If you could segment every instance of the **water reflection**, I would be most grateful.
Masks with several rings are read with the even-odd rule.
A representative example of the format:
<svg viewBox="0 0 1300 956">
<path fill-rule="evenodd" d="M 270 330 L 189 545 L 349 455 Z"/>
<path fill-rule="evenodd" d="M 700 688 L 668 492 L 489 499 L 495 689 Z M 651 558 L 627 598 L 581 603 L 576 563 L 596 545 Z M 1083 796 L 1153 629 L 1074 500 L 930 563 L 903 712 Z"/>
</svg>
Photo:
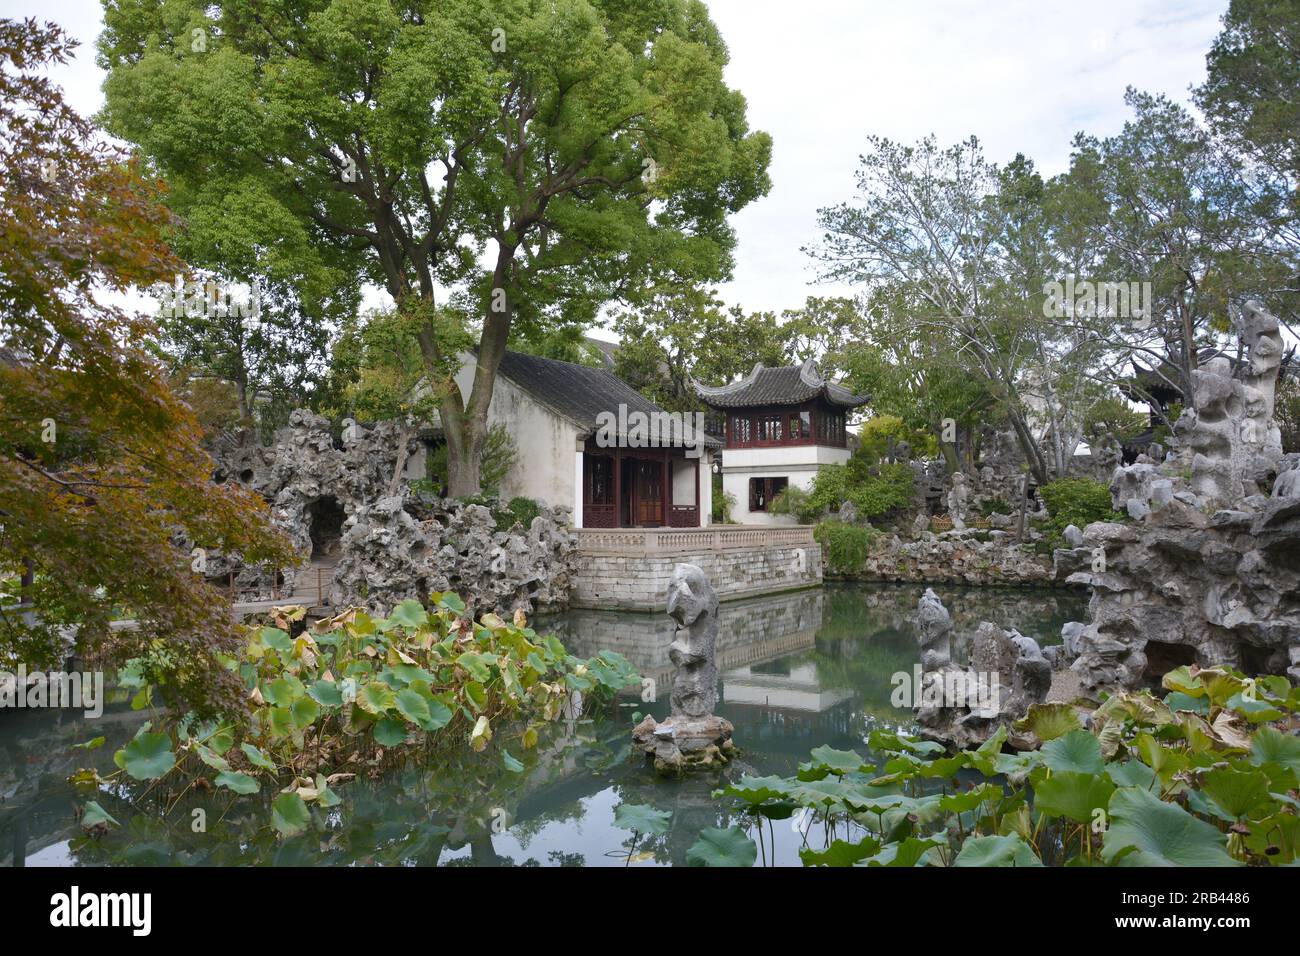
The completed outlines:
<svg viewBox="0 0 1300 956">
<path fill-rule="evenodd" d="M 659 685 L 657 703 L 627 700 L 609 718 L 555 724 L 532 753 L 509 747 L 525 768 L 512 773 L 493 750 L 483 756 L 460 751 L 339 787 L 342 805 L 316 814 L 313 832 L 284 842 L 269 828 L 271 792 L 234 800 L 227 792 L 186 794 L 165 812 L 143 785 L 128 782 L 101 793 L 78 793 L 66 778 L 82 766 L 113 772 L 112 752 L 128 740 L 143 716 L 118 707 L 95 721 L 49 713 L 0 714 L 0 865 L 525 865 L 625 865 L 634 837 L 612 825 L 619 804 L 650 804 L 673 814 L 669 832 L 658 838 L 637 838 L 632 865 L 682 865 L 701 828 L 742 823 L 710 792 L 725 782 L 723 773 L 667 781 L 658 777 L 629 746 L 634 711 L 666 716 L 672 669 L 667 656 L 674 624 L 664 615 L 582 610 L 540 623 L 580 656 L 616 649 Z M 720 713 L 733 722 L 741 756 L 724 774 L 793 774 L 810 749 L 824 744 L 864 752 L 863 740 L 874 727 L 907 725 L 911 716 L 890 706 L 891 674 L 910 670 L 918 659 L 913 618 L 919 586 L 837 586 L 722 605 L 718 640 Z M 1051 643 L 1065 621 L 1082 619 L 1086 600 L 1076 593 L 938 588 L 961 635 L 988 619 Z M 92 796 L 124 824 L 98 839 L 81 835 L 74 812 Z M 764 857 L 795 866 L 802 836 L 781 823 L 764 830 Z M 102 734 L 107 745 L 89 753 L 72 745 Z M 193 832 L 193 810 L 205 811 L 207 832 Z"/>
</svg>

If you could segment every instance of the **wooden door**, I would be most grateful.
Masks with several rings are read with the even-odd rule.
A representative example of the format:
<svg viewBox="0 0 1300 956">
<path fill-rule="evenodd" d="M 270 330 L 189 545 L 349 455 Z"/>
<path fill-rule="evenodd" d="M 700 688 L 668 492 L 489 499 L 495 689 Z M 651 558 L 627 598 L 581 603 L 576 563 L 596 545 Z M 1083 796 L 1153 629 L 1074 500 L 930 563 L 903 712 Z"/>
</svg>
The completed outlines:
<svg viewBox="0 0 1300 956">
<path fill-rule="evenodd" d="M 663 467 L 661 462 L 638 460 L 636 466 L 635 494 L 636 498 L 636 525 L 643 527 L 656 527 L 663 524 Z"/>
</svg>

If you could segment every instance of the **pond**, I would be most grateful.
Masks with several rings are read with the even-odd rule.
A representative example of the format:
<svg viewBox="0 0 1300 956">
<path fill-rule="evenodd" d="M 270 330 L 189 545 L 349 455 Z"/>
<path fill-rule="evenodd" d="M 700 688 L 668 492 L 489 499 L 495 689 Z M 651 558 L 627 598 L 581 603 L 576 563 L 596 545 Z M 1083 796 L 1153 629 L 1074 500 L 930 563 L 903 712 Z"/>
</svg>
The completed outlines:
<svg viewBox="0 0 1300 956">
<path fill-rule="evenodd" d="M 681 865 L 702 828 L 744 824 L 743 816 L 710 793 L 725 782 L 717 773 L 662 780 L 630 747 L 630 731 L 637 714 L 667 715 L 671 669 L 667 654 L 674 624 L 664 615 L 576 610 L 537 622 L 538 631 L 556 633 L 573 654 L 586 657 L 605 649 L 617 650 L 658 687 L 657 702 L 645 703 L 633 695 L 606 717 L 557 723 L 520 770 L 508 768 L 493 750 L 427 766 L 400 768 L 338 786 L 342 804 L 316 813 L 314 830 L 286 842 L 269 826 L 271 793 L 245 797 L 191 790 L 166 808 L 140 798 L 143 784 L 93 793 L 68 781 L 81 767 L 113 772 L 112 753 L 130 739 L 144 717 L 123 705 L 110 706 L 96 721 L 57 711 L 0 713 L 0 865 L 450 865 L 454 866 Z M 911 712 L 891 706 L 892 674 L 911 672 L 918 659 L 913 621 L 920 585 L 829 585 L 824 588 L 722 605 L 718 649 L 720 714 L 733 722 L 740 755 L 725 774 L 793 775 L 812 749 L 822 745 L 865 752 L 864 739 L 874 728 L 908 728 Z M 1062 623 L 1085 619 L 1086 597 L 1076 592 L 937 587 L 960 635 L 972 632 L 982 619 L 1013 627 L 1045 644 L 1058 642 Z M 645 804 L 673 813 L 669 830 L 662 836 L 638 839 L 613 824 L 619 804 Z M 791 820 L 764 827 L 761 862 L 796 865 L 804 837 Z M 74 813 L 91 797 L 122 823 L 98 838 L 83 836 Z M 98 750 L 75 749 L 76 744 L 101 735 L 108 739 Z M 809 845 L 819 846 L 820 832 L 805 828 Z"/>
</svg>

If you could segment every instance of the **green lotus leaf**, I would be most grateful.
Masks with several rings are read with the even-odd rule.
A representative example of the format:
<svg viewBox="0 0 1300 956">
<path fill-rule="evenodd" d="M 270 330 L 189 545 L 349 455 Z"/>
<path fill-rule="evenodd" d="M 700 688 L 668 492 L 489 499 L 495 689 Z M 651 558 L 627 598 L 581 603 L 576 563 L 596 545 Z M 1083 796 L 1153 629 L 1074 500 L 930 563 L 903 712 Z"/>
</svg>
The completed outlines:
<svg viewBox="0 0 1300 956">
<path fill-rule="evenodd" d="M 1208 697 L 1204 696 L 1195 697 L 1180 691 L 1175 691 L 1168 694 L 1164 700 L 1167 706 L 1173 711 L 1188 711 L 1207 716 L 1210 712 L 1211 705 Z"/>
<path fill-rule="evenodd" d="M 1235 820 L 1244 817 L 1268 800 L 1269 786 L 1267 775 L 1260 771 L 1243 771 L 1222 767 L 1210 771 L 1202 777 L 1200 790 L 1230 817 Z"/>
<path fill-rule="evenodd" d="M 357 694 L 356 703 L 363 711 L 376 716 L 383 714 L 395 704 L 396 697 L 391 689 L 379 681 L 370 681 L 360 688 Z"/>
<path fill-rule="evenodd" d="M 263 697 L 269 703 L 276 706 L 288 707 L 306 694 L 306 690 L 302 682 L 296 677 L 283 677 L 268 682 L 263 689 Z"/>
<path fill-rule="evenodd" d="M 119 821 L 110 814 L 96 801 L 92 800 L 86 802 L 81 819 L 81 826 L 87 830 L 102 825 L 113 825 L 120 826 Z"/>
<path fill-rule="evenodd" d="M 1097 809 L 1106 807 L 1116 787 L 1108 778 L 1089 773 L 1069 771 L 1059 771 L 1040 781 L 1034 786 L 1034 807 L 1041 813 L 1051 816 L 1063 816 L 1080 823 L 1091 823 Z"/>
<path fill-rule="evenodd" d="M 1043 865 L 1032 847 L 1018 835 L 974 836 L 967 838 L 952 865 L 956 867 L 1039 867 Z"/>
<path fill-rule="evenodd" d="M 397 692 L 395 699 L 395 704 L 398 712 L 414 723 L 421 726 L 430 719 L 430 700 L 414 690 L 408 688 Z"/>
<path fill-rule="evenodd" d="M 269 710 L 269 727 L 272 737 L 278 739 L 292 734 L 295 729 L 292 711 L 286 707 L 274 707 Z"/>
<path fill-rule="evenodd" d="M 272 825 L 284 838 L 292 837 L 305 831 L 311 822 L 310 812 L 301 796 L 296 791 L 277 795 L 272 804 Z"/>
<path fill-rule="evenodd" d="M 869 867 L 881 866 L 895 868 L 908 868 L 923 864 L 932 850 L 944 844 L 940 839 L 908 837 L 903 840 L 885 845 L 880 852 L 864 861 L 865 865 Z"/>
<path fill-rule="evenodd" d="M 648 835 L 662 835 L 668 831 L 672 815 L 670 811 L 659 811 L 648 805 L 637 805 L 624 803 L 615 808 L 614 823 L 615 827 Z"/>
<path fill-rule="evenodd" d="M 440 596 L 435 603 L 441 607 L 451 611 L 455 614 L 460 615 L 465 614 L 466 606 L 463 600 L 457 595 L 453 593 L 447 593 Z"/>
<path fill-rule="evenodd" d="M 1194 677 L 1191 673 L 1189 666 L 1185 665 L 1165 674 L 1162 679 L 1162 685 L 1165 689 L 1178 692 L 1194 698 L 1206 697 L 1206 689 L 1199 675 Z"/>
<path fill-rule="evenodd" d="M 314 723 L 320 714 L 320 706 L 314 699 L 304 696 L 294 701 L 290 708 L 295 728 L 304 729 Z"/>
<path fill-rule="evenodd" d="M 283 654 L 291 654 L 292 646 L 292 640 L 286 632 L 277 628 L 265 627 L 261 631 L 259 636 L 262 643 Z"/>
<path fill-rule="evenodd" d="M 241 772 L 231 771 L 225 771 L 216 775 L 215 782 L 218 786 L 223 786 L 239 794 L 246 795 L 258 792 L 261 784 L 253 777 Z"/>
<path fill-rule="evenodd" d="M 994 784 L 982 784 L 968 790 L 940 796 L 939 805 L 943 810 L 958 814 L 970 812 L 991 799 L 1002 796 L 1003 792 L 1002 788 Z"/>
<path fill-rule="evenodd" d="M 758 777 L 743 775 L 737 783 L 731 784 L 721 791 L 715 791 L 715 795 L 733 797 L 748 803 L 752 807 L 769 801 L 787 799 L 792 792 L 788 783 L 784 778 L 773 776 Z"/>
<path fill-rule="evenodd" d="M 1271 727 L 1262 727 L 1255 732 L 1252 741 L 1250 760 L 1252 764 L 1259 765 L 1272 763 L 1300 772 L 1300 737 L 1290 734 L 1283 733 Z"/>
<path fill-rule="evenodd" d="M 1087 731 L 1082 729 L 1071 731 L 1048 742 L 1041 747 L 1044 765 L 1055 772 L 1067 771 L 1094 774 L 1103 774 L 1104 768 L 1100 745 L 1096 737 Z"/>
<path fill-rule="evenodd" d="M 799 851 L 800 858 L 805 866 L 851 867 L 875 855 L 880 851 L 880 842 L 872 837 L 867 837 L 856 844 L 837 839 L 832 842 L 830 846 L 820 851 L 805 847 Z"/>
<path fill-rule="evenodd" d="M 337 683 L 331 680 L 317 680 L 307 688 L 308 695 L 320 705 L 327 708 L 340 707 L 343 703 L 342 693 Z"/>
<path fill-rule="evenodd" d="M 194 749 L 202 762 L 213 769 L 220 771 L 225 771 L 230 769 L 229 764 L 224 758 L 208 747 L 202 744 L 196 744 Z"/>
<path fill-rule="evenodd" d="M 389 615 L 388 621 L 412 630 L 418 629 L 428 623 L 428 614 L 421 603 L 413 599 L 407 599 L 399 603 Z"/>
<path fill-rule="evenodd" d="M 253 765 L 261 768 L 273 771 L 276 770 L 276 766 L 259 748 L 252 744 L 245 742 L 240 745 L 242 751 Z"/>
<path fill-rule="evenodd" d="M 1107 763 L 1106 768 L 1107 776 L 1114 782 L 1117 787 L 1137 787 L 1150 790 L 1155 780 L 1155 772 L 1144 763 L 1138 760 L 1131 759 L 1120 763 Z"/>
<path fill-rule="evenodd" d="M 701 831 L 697 842 L 688 849 L 686 859 L 689 866 L 732 867 L 752 867 L 757 858 L 757 845 L 743 831 L 735 827 L 729 827 L 724 829 L 710 828 Z"/>
<path fill-rule="evenodd" d="M 380 744 L 387 747 L 395 747 L 405 742 L 408 736 L 409 728 L 405 721 L 389 716 L 385 716 L 374 725 L 372 732 L 375 740 Z"/>
<path fill-rule="evenodd" d="M 1104 834 L 1102 856 L 1105 863 L 1131 866 L 1240 866 L 1226 851 L 1226 836 L 1214 826 L 1194 816 L 1177 805 L 1164 802 L 1145 789 L 1118 788 L 1111 798 L 1109 806 L 1110 823 Z"/>
<path fill-rule="evenodd" d="M 1017 731 L 1033 733 L 1039 740 L 1047 742 L 1082 727 L 1076 708 L 1072 704 L 1058 703 L 1036 704 L 1031 704 L 1025 717 L 1015 722 L 1014 727 Z"/>
<path fill-rule="evenodd" d="M 152 780 L 161 777 L 174 767 L 175 761 L 170 736 L 160 733 L 144 733 L 136 736 L 119 752 L 122 757 L 121 765 L 132 778 L 139 780 Z"/>
<path fill-rule="evenodd" d="M 864 760 L 853 750 L 845 751 L 837 750 L 826 744 L 812 750 L 810 755 L 812 759 L 810 763 L 800 765 L 801 772 L 805 767 L 811 768 L 824 767 L 833 773 L 840 774 L 855 771 L 862 767 Z"/>
</svg>

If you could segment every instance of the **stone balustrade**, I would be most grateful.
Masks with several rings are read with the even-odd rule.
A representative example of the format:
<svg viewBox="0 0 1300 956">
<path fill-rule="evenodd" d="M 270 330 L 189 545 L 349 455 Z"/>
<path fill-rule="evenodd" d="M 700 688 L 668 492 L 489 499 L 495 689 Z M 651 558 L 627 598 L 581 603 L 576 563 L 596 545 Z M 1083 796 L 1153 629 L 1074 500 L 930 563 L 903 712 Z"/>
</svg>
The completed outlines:
<svg viewBox="0 0 1300 956">
<path fill-rule="evenodd" d="M 738 550 L 762 550 L 774 548 L 803 548 L 816 546 L 812 526 L 747 527 L 721 525 L 707 528 L 677 529 L 663 528 L 613 529 L 574 529 L 578 550 L 584 553 L 631 555 L 667 555 Z"/>
</svg>

